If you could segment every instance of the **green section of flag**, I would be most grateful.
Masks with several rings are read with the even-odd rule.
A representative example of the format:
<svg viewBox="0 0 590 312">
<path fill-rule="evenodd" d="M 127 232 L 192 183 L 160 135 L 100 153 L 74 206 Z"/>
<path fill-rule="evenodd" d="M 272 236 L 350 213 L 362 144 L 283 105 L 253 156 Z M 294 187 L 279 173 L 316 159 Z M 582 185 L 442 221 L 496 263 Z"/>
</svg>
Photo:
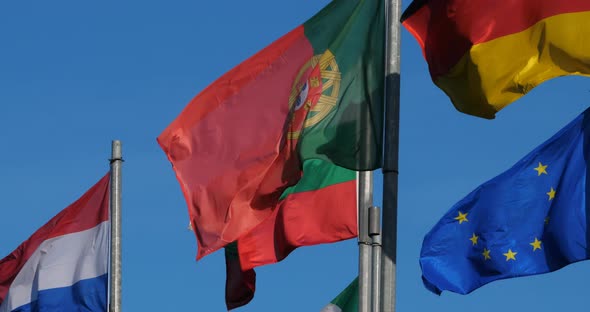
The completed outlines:
<svg viewBox="0 0 590 312">
<path fill-rule="evenodd" d="M 318 122 L 303 130 L 299 150 L 303 159 L 318 158 L 333 162 L 344 167 L 357 170 L 371 170 L 381 167 L 382 145 L 384 68 L 384 42 L 385 32 L 384 1 L 368 0 L 335 0 L 304 24 L 305 34 L 313 46 L 315 55 L 325 54 L 328 49 L 335 56 L 335 63 L 325 69 L 329 72 L 322 76 L 322 82 L 326 87 L 322 94 L 334 101 L 331 111 Z M 311 111 L 308 115 L 308 119 L 319 113 Z"/>
<path fill-rule="evenodd" d="M 358 295 L 359 291 L 358 284 L 358 277 L 357 277 L 335 298 L 331 302 L 330 304 L 323 308 L 321 312 L 354 312 L 358 311 Z"/>
<path fill-rule="evenodd" d="M 351 170 L 346 169 L 318 159 L 304 161 L 303 168 L 303 175 L 297 184 L 291 187 L 287 188 L 281 196 L 281 200 L 285 198 L 289 195 L 295 193 L 318 190 L 331 185 L 356 180 L 356 172 Z"/>
</svg>

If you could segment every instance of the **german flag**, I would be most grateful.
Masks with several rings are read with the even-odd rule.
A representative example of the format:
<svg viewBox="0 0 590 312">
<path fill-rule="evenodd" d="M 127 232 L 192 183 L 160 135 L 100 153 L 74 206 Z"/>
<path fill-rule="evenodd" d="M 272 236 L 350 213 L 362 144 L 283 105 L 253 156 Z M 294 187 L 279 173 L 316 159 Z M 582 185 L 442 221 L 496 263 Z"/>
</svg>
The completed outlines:
<svg viewBox="0 0 590 312">
<path fill-rule="evenodd" d="M 496 113 L 522 96 L 541 83 L 552 78 L 569 75 L 590 76 L 590 0 L 416 0 L 405 10 L 401 20 L 406 29 L 412 33 L 422 47 L 434 83 L 446 93 L 459 111 L 472 115 L 493 119 Z"/>
</svg>

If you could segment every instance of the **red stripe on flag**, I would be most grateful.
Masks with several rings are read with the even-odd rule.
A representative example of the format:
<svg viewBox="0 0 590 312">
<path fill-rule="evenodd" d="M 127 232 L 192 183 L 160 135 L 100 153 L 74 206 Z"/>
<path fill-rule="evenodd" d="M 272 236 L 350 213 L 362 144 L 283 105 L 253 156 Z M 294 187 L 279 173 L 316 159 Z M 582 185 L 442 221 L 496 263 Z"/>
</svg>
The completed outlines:
<svg viewBox="0 0 590 312">
<path fill-rule="evenodd" d="M 335 184 L 318 190 L 291 194 L 275 210 L 272 215 L 252 231 L 238 240 L 238 249 L 241 266 L 244 271 L 255 267 L 280 261 L 298 247 L 335 242 L 357 237 L 357 213 L 356 180 L 347 182 Z"/>
<path fill-rule="evenodd" d="M 431 0 L 426 2 L 404 20 L 403 24 L 416 38 L 422 47 L 424 55 L 429 65 L 431 74 L 434 79 L 445 74 L 475 45 L 525 30 L 545 18 L 561 14 L 585 11 L 590 11 L 590 0 L 569 0 L 565 1 L 547 0 L 529 0 L 507 1 L 485 0 Z"/>
<path fill-rule="evenodd" d="M 35 232 L 30 238 L 25 241 L 10 254 L 0 261 L 0 305 L 8 293 L 10 286 L 16 276 L 28 259 L 44 241 L 53 238 L 90 229 L 105 221 L 109 220 L 109 182 L 110 174 L 106 174 L 102 179 L 91 188 L 75 202 L 63 210 Z"/>
</svg>

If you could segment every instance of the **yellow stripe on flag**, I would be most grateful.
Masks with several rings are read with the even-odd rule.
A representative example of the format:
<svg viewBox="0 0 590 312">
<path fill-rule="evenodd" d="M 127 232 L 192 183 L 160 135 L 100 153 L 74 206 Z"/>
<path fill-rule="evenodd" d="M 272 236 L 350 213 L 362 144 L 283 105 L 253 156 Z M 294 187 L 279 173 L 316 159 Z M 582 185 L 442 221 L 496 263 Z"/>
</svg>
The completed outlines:
<svg viewBox="0 0 590 312">
<path fill-rule="evenodd" d="M 449 73 L 436 79 L 435 84 L 446 92 L 458 110 L 470 114 L 492 119 L 495 113 L 522 96 L 541 83 L 552 78 L 568 75 L 590 76 L 590 11 L 557 15 L 544 19 L 524 31 L 495 39 L 491 41 L 475 45 L 470 50 Z"/>
</svg>

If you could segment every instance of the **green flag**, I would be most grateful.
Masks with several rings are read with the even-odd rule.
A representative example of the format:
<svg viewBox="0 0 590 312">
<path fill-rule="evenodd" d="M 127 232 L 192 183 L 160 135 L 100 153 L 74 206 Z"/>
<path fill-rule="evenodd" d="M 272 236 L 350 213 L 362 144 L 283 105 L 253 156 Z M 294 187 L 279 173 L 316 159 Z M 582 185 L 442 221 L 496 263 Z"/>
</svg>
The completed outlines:
<svg viewBox="0 0 590 312">
<path fill-rule="evenodd" d="M 331 303 L 324 307 L 320 312 L 354 312 L 358 311 L 358 294 L 359 290 L 358 285 L 358 277 L 357 277 L 335 298 L 331 302 Z"/>
</svg>

